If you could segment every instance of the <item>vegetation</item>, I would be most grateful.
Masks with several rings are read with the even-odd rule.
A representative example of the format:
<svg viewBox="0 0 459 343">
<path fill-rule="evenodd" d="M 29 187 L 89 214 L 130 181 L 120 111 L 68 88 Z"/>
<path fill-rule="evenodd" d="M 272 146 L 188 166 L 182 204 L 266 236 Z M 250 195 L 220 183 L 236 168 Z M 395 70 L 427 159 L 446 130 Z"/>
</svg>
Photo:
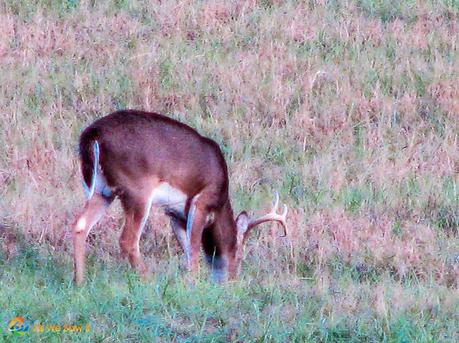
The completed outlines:
<svg viewBox="0 0 459 343">
<path fill-rule="evenodd" d="M 0 0 L 0 265 L 0 341 L 174 341 L 345 342 L 349 341 L 428 342 L 458 342 L 459 312 L 459 2 L 455 0 L 406 0 L 284 1 L 272 0 L 188 1 Z M 232 199 L 237 210 L 261 211 L 268 206 L 276 189 L 289 207 L 289 238 L 279 238 L 276 225 L 260 228 L 250 240 L 238 282 L 212 286 L 205 274 L 194 287 L 186 284 L 179 250 L 166 220 L 158 211 L 152 215 L 142 241 L 142 250 L 152 271 L 150 279 L 142 282 L 119 256 L 118 241 L 122 219 L 118 203 L 89 235 L 88 281 L 81 289 L 72 286 L 71 222 L 84 201 L 76 149 L 79 132 L 95 119 L 120 108 L 136 108 L 164 113 L 191 125 L 220 144 L 229 164 Z M 19 338 L 8 332 L 8 322 L 17 315 L 44 325 L 81 325 L 84 332 L 30 332 Z"/>
</svg>

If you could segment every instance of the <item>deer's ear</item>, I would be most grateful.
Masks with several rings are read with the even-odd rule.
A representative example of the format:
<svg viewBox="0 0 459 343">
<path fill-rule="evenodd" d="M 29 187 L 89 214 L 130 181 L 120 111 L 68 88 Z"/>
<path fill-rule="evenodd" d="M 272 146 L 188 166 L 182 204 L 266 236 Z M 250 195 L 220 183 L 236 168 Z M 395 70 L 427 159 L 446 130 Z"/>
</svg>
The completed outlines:
<svg viewBox="0 0 459 343">
<path fill-rule="evenodd" d="M 237 216 L 236 220 L 236 224 L 238 233 L 245 235 L 246 232 L 248 228 L 249 221 L 249 217 L 247 213 L 248 212 L 243 211 Z"/>
</svg>

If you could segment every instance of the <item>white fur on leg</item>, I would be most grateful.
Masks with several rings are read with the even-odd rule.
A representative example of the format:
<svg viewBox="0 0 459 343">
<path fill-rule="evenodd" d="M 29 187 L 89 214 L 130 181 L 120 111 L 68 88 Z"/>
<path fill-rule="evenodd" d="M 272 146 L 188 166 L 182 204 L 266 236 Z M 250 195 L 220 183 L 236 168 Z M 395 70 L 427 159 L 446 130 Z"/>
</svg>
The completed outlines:
<svg viewBox="0 0 459 343">
<path fill-rule="evenodd" d="M 98 209 L 98 211 L 97 212 L 92 214 L 83 212 L 81 216 L 78 220 L 75 226 L 75 233 L 78 233 L 86 231 L 86 238 L 92 228 L 99 220 L 105 212 L 107 205 L 105 207 Z"/>
<path fill-rule="evenodd" d="M 193 222 L 195 212 L 196 208 L 196 202 L 199 197 L 199 193 L 198 195 L 194 196 L 191 202 L 190 209 L 188 215 L 186 229 L 187 238 L 186 243 L 185 252 L 187 259 L 188 269 L 191 270 L 191 237 Z"/>
<path fill-rule="evenodd" d="M 140 236 L 142 233 L 147 220 L 149 220 L 148 219 L 152 205 L 154 195 L 153 192 L 150 196 L 146 205 L 144 215 L 141 221 L 139 231 L 139 238 L 137 241 L 137 250 L 139 250 L 139 246 Z"/>
<path fill-rule="evenodd" d="M 80 218 L 79 219 L 76 225 L 76 232 L 81 232 L 85 230 L 86 226 L 86 219 L 84 216 Z"/>
<path fill-rule="evenodd" d="M 193 219 L 196 206 L 192 201 L 192 204 L 189 211 L 187 222 L 186 231 L 185 252 L 185 253 L 187 260 L 188 269 L 191 270 L 191 235 L 193 220 Z"/>
</svg>

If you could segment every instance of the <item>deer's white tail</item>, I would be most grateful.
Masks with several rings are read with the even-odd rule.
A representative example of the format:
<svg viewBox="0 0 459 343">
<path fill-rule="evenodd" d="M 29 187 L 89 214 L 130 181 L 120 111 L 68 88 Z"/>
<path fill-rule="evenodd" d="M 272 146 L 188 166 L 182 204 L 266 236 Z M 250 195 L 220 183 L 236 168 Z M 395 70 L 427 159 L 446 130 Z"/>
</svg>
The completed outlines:
<svg viewBox="0 0 459 343">
<path fill-rule="evenodd" d="M 97 175 L 99 162 L 99 158 L 100 154 L 99 145 L 97 141 L 94 141 L 93 146 L 93 159 L 94 163 L 93 166 L 93 170 L 90 187 L 83 181 L 83 183 L 85 190 L 87 200 L 89 200 L 93 197 L 96 185 Z"/>
</svg>

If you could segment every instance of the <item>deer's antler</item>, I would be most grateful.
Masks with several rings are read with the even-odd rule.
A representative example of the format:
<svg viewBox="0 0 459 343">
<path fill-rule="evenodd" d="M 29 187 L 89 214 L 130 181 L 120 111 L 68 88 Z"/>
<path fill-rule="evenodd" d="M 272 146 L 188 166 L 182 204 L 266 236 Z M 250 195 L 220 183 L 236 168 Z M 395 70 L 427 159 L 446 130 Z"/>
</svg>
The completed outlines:
<svg viewBox="0 0 459 343">
<path fill-rule="evenodd" d="M 284 230 L 284 238 L 287 234 L 287 232 L 286 217 L 288 212 L 288 208 L 284 203 L 284 209 L 281 215 L 277 213 L 279 202 L 279 196 L 277 192 L 276 193 L 276 199 L 273 207 L 270 212 L 255 219 L 250 219 L 248 226 L 248 230 L 246 231 L 249 231 L 253 228 L 262 223 L 270 221 L 274 221 L 279 222 L 282 226 Z"/>
</svg>

